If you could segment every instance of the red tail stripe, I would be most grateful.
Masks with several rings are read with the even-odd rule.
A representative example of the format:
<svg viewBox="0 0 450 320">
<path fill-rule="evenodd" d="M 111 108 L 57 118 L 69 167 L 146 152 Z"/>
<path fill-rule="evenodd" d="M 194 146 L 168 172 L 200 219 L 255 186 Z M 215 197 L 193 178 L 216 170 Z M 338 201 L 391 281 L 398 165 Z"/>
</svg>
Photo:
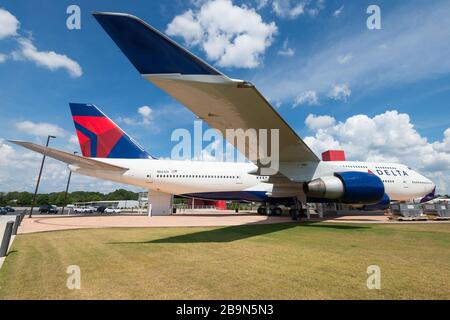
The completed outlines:
<svg viewBox="0 0 450 320">
<path fill-rule="evenodd" d="M 80 146 L 82 153 L 83 156 L 87 157 L 91 157 L 90 143 L 90 139 L 78 130 L 76 130 Z"/>
<path fill-rule="evenodd" d="M 106 158 L 122 136 L 124 135 L 124 132 L 118 127 L 109 119 L 105 117 L 93 116 L 73 116 L 73 120 L 78 124 L 93 133 L 97 136 L 97 144 L 96 157 L 102 158 Z M 80 139 L 80 146 L 82 143 Z M 89 141 L 87 137 L 85 138 Z"/>
</svg>

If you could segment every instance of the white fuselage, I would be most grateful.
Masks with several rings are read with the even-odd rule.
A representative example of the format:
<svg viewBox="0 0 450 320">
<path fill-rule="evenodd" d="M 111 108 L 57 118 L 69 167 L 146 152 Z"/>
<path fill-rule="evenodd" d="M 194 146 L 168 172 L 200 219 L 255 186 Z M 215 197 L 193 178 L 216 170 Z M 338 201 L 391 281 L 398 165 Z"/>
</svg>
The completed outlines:
<svg viewBox="0 0 450 320">
<path fill-rule="evenodd" d="M 252 163 L 185 161 L 145 159 L 95 159 L 130 169 L 123 174 L 117 173 L 110 173 L 106 171 L 87 170 L 69 166 L 72 171 L 82 174 L 145 188 L 153 191 L 178 195 L 198 193 L 231 192 L 257 192 L 272 195 L 273 187 L 269 176 L 260 176 L 248 173 L 256 170 L 256 166 Z M 383 181 L 386 193 L 391 200 L 407 200 L 425 196 L 431 192 L 436 187 L 430 180 L 404 165 L 391 163 L 378 163 L 343 161 L 323 161 L 312 163 L 300 163 L 288 166 L 280 164 L 283 174 L 290 177 L 292 183 L 309 181 L 326 176 L 331 176 L 338 172 L 350 171 L 371 172 L 376 175 Z M 300 183 L 297 187 L 291 187 L 288 195 L 285 191 L 282 196 L 299 196 L 303 193 Z"/>
</svg>

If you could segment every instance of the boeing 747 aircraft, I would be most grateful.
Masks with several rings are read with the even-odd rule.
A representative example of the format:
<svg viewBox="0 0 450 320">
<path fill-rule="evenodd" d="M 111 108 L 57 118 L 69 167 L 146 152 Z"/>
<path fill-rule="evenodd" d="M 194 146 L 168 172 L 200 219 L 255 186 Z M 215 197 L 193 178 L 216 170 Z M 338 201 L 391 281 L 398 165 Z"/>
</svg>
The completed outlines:
<svg viewBox="0 0 450 320">
<path fill-rule="evenodd" d="M 137 17 L 121 13 L 94 13 L 96 19 L 143 77 L 182 103 L 226 138 L 226 129 L 279 129 L 279 168 L 275 174 L 261 175 L 264 159 L 253 159 L 248 163 L 158 160 L 152 157 L 100 110 L 92 104 L 70 104 L 72 115 L 82 152 L 81 156 L 23 141 L 10 141 L 24 147 L 67 163 L 70 170 L 77 173 L 141 187 L 149 190 L 149 200 L 152 204 L 152 214 L 170 214 L 173 195 L 218 200 L 245 200 L 265 203 L 259 208 L 258 213 L 279 214 L 281 204 L 290 207 L 290 213 L 295 219 L 302 209 L 302 202 L 333 202 L 359 205 L 364 204 L 388 205 L 390 201 L 434 196 L 435 186 L 433 182 L 405 165 L 392 163 L 377 163 L 342 161 L 321 161 L 252 84 L 246 81 L 231 79 L 203 61 Z M 245 155 L 249 152 L 248 147 L 237 143 L 236 139 L 230 139 L 229 142 Z"/>
</svg>

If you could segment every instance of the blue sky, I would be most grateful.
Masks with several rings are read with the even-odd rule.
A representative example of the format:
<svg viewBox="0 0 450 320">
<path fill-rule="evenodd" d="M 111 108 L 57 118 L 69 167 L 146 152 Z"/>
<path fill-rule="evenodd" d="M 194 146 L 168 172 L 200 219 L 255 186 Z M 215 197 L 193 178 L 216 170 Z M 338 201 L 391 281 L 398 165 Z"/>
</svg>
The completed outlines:
<svg viewBox="0 0 450 320">
<path fill-rule="evenodd" d="M 136 15 L 173 38 L 229 76 L 252 81 L 289 123 L 318 154 L 330 147 L 344 148 L 349 159 L 397 161 L 408 164 L 428 175 L 437 182 L 442 191 L 450 191 L 450 129 L 449 105 L 450 95 L 450 18 L 444 14 L 450 10 L 449 1 L 390 1 L 274 0 L 234 1 L 229 0 L 193 1 L 72 1 L 47 0 L 36 2 L 22 0 L 6 1 L 0 5 L 1 10 L 15 17 L 20 24 L 14 34 L 0 36 L 0 127 L 0 148 L 6 156 L 0 162 L 0 191 L 32 190 L 39 158 L 4 141 L 10 138 L 44 142 L 43 129 L 55 130 L 58 136 L 51 145 L 71 152 L 79 149 L 73 140 L 74 129 L 68 106 L 68 102 L 87 102 L 96 104 L 154 156 L 169 157 L 174 143 L 169 140 L 175 128 L 192 128 L 195 115 L 142 78 L 90 14 L 94 11 L 119 11 Z M 259 20 L 252 26 L 242 26 L 241 32 L 252 38 L 252 47 L 227 60 L 227 51 L 218 54 L 207 44 L 215 27 L 229 36 L 229 43 L 219 48 L 229 50 L 234 44 L 233 23 L 220 21 L 238 14 Z M 42 185 L 42 191 L 63 191 L 67 169 L 51 160 Z M 73 188 L 113 190 L 118 185 L 76 176 Z M 75 3 L 81 8 L 81 30 L 67 30 L 66 25 L 66 8 Z M 375 3 L 381 8 L 382 30 L 368 30 L 366 8 Z M 148 121 L 144 121 L 137 109 L 147 105 L 152 111 Z M 213 2 L 219 2 L 229 11 L 214 17 Z M 201 34 L 194 37 L 183 23 L 187 23 Z M 0 29 L 7 21 L 0 13 Z M 245 19 L 237 19 L 235 24 L 244 24 Z M 181 15 L 185 20 L 174 20 Z M 57 65 L 52 59 L 62 61 Z"/>
</svg>

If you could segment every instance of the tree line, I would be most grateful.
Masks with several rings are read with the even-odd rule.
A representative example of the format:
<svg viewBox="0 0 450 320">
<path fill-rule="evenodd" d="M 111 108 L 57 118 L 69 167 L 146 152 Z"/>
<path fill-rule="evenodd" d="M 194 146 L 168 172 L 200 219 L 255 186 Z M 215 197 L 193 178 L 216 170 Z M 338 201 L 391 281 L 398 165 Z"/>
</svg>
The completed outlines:
<svg viewBox="0 0 450 320">
<path fill-rule="evenodd" d="M 50 204 L 60 206 L 70 204 L 77 202 L 107 201 L 122 200 L 138 200 L 138 193 L 122 189 L 118 189 L 114 191 L 106 194 L 98 192 L 93 192 L 77 191 L 68 193 L 66 201 L 64 202 L 65 192 L 39 193 L 36 197 L 36 204 L 41 205 Z M 27 206 L 32 205 L 33 193 L 27 192 L 20 192 L 15 191 L 11 192 L 0 192 L 0 206 L 12 205 L 15 206 Z"/>
</svg>

